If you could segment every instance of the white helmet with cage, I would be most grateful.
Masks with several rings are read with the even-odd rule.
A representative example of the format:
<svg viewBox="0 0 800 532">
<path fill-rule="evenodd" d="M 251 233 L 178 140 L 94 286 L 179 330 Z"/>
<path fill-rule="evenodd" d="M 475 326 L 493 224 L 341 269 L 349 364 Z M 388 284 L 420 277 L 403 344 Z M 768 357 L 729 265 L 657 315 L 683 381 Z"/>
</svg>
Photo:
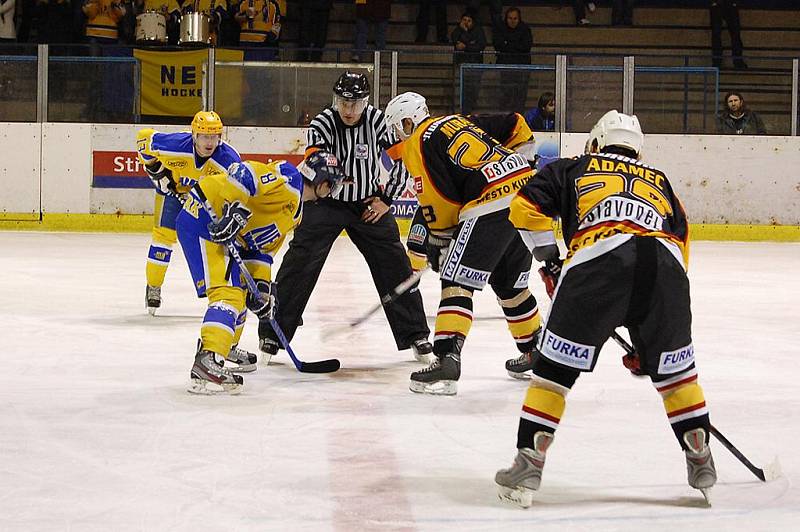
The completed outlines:
<svg viewBox="0 0 800 532">
<path fill-rule="evenodd" d="M 611 110 L 602 116 L 591 130 L 587 144 L 587 148 L 601 150 L 608 146 L 616 146 L 629 149 L 639 155 L 642 149 L 644 138 L 638 118 L 634 115 L 626 115 L 615 110 Z"/>
<path fill-rule="evenodd" d="M 420 94 L 413 92 L 405 92 L 395 97 L 389 101 L 385 110 L 385 119 L 388 127 L 393 127 L 402 139 L 407 138 L 410 133 L 406 133 L 403 124 L 403 119 L 410 119 L 413 124 L 413 128 L 415 128 L 430 115 L 425 98 Z"/>
</svg>

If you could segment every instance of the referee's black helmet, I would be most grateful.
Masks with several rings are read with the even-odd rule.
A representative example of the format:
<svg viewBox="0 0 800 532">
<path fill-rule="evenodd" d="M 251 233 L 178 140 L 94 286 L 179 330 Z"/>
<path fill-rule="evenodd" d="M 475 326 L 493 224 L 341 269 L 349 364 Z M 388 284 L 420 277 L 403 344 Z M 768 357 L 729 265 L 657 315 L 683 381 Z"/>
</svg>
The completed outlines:
<svg viewBox="0 0 800 532">
<path fill-rule="evenodd" d="M 366 75 L 347 71 L 341 75 L 334 86 L 333 91 L 335 95 L 347 100 L 355 100 L 368 98 L 370 94 L 370 86 Z"/>
</svg>

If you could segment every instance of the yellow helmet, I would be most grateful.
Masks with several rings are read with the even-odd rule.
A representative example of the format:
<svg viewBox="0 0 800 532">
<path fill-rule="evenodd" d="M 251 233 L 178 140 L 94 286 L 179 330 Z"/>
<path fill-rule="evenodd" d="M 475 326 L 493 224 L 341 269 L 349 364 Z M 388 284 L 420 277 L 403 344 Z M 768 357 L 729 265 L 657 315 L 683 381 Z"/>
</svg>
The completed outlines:
<svg viewBox="0 0 800 532">
<path fill-rule="evenodd" d="M 201 111 L 196 113 L 191 124 L 191 130 L 193 134 L 217 134 L 221 135 L 223 132 L 223 124 L 218 114 L 212 111 Z"/>
</svg>

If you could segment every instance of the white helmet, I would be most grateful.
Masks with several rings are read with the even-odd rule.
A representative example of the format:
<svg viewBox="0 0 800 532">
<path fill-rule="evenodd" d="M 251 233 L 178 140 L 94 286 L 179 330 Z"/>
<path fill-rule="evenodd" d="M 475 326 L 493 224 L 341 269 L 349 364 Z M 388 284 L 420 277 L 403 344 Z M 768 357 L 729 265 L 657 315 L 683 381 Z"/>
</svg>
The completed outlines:
<svg viewBox="0 0 800 532">
<path fill-rule="evenodd" d="M 618 146 L 634 151 L 637 155 L 641 153 L 644 138 L 638 118 L 634 115 L 626 115 L 615 110 L 611 110 L 601 117 L 590 132 L 587 147 L 591 148 L 596 141 L 597 149 L 601 150 L 608 146 Z"/>
<path fill-rule="evenodd" d="M 402 121 L 406 118 L 411 119 L 415 128 L 424 120 L 430 116 L 426 101 L 422 95 L 412 92 L 405 92 L 394 97 L 387 105 L 385 111 L 385 118 L 387 126 L 395 128 L 399 133 L 403 134 L 403 128 Z"/>
</svg>

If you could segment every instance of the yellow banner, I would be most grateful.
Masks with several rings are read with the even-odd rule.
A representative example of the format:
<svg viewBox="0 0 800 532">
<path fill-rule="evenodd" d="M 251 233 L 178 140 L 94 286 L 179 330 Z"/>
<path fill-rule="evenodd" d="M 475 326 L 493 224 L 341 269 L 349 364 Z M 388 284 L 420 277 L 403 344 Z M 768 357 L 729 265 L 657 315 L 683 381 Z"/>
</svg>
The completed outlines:
<svg viewBox="0 0 800 532">
<path fill-rule="evenodd" d="M 136 49 L 133 54 L 141 63 L 140 89 L 141 99 L 141 114 L 146 115 L 175 116 L 192 116 L 203 108 L 203 65 L 207 60 L 208 54 L 206 49 L 173 52 L 144 50 Z M 230 112 L 237 115 L 241 112 L 240 102 L 242 95 L 241 75 L 229 78 L 218 88 L 215 99 L 224 99 Z M 243 61 L 243 51 L 216 49 L 216 61 Z"/>
</svg>

